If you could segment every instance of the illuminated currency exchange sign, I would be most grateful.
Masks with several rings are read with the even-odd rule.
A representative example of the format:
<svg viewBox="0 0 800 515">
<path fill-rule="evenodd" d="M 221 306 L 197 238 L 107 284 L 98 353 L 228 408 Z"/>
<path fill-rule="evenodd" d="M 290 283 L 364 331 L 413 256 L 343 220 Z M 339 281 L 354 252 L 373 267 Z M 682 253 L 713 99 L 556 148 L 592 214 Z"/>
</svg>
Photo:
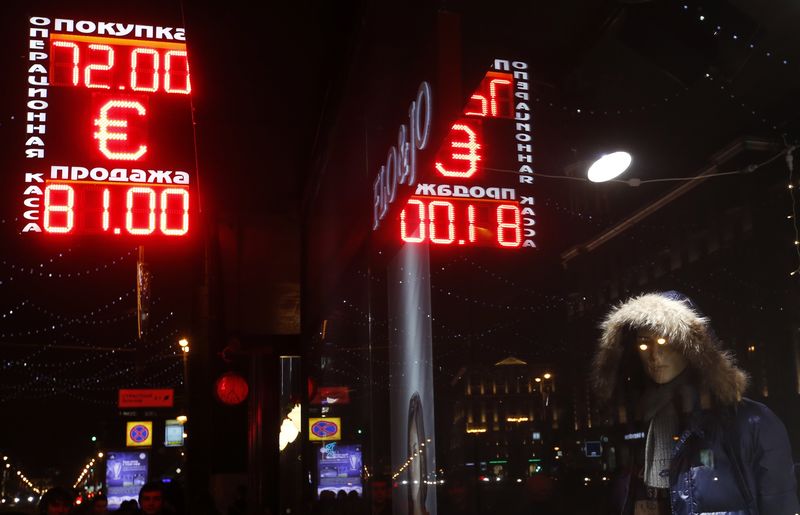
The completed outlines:
<svg viewBox="0 0 800 515">
<path fill-rule="evenodd" d="M 25 157 L 22 232 L 58 235 L 100 235 L 175 239 L 189 234 L 192 224 L 194 164 L 195 160 L 190 99 L 192 87 L 184 30 L 180 28 L 55 18 L 32 17 L 29 29 Z"/>
</svg>

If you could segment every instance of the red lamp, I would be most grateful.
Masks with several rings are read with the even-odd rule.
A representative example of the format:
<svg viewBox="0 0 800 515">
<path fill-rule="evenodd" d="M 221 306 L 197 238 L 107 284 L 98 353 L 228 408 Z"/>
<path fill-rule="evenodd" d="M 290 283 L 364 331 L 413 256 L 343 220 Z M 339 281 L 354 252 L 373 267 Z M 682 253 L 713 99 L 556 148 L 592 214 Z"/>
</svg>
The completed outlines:
<svg viewBox="0 0 800 515">
<path fill-rule="evenodd" d="M 249 389 L 247 382 L 242 376 L 234 372 L 227 372 L 217 379 L 215 386 L 215 394 L 219 401 L 227 405 L 237 405 L 244 401 L 248 395 Z"/>
</svg>

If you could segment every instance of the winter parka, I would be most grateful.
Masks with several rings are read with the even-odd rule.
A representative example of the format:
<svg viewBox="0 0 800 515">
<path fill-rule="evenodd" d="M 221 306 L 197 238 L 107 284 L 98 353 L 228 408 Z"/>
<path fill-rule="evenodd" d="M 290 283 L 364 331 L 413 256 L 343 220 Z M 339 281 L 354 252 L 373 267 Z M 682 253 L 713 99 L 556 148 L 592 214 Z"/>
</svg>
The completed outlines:
<svg viewBox="0 0 800 515">
<path fill-rule="evenodd" d="M 627 371 L 621 369 L 625 332 L 646 328 L 663 336 L 682 353 L 700 384 L 693 385 L 700 391 L 708 392 L 713 399 L 712 406 L 706 409 L 697 406 L 688 417 L 673 451 L 669 474 L 669 496 L 672 515 L 800 515 L 792 455 L 786 428 L 766 405 L 741 397 L 747 385 L 747 375 L 737 367 L 731 354 L 722 350 L 707 320 L 688 298 L 676 292 L 648 294 L 633 298 L 611 310 L 601 326 L 602 334 L 593 367 L 593 381 L 602 400 L 608 401 L 618 395 Z M 633 484 L 634 478 L 632 474 L 623 479 L 622 488 L 618 489 L 615 513 L 630 515 L 634 512 Z"/>
</svg>

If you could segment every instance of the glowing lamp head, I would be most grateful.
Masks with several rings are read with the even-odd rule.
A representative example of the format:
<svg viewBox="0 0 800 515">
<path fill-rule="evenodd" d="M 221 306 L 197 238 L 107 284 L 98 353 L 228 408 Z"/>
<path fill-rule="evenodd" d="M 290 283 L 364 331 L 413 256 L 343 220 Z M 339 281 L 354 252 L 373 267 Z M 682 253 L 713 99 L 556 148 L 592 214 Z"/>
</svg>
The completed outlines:
<svg viewBox="0 0 800 515">
<path fill-rule="evenodd" d="M 176 420 L 182 424 L 184 424 L 188 421 L 188 417 L 185 415 L 180 415 L 176 417 Z"/>
<path fill-rule="evenodd" d="M 629 153 L 623 151 L 619 151 L 608 154 L 602 156 L 592 164 L 588 171 L 588 179 L 596 183 L 609 181 L 617 177 L 627 170 L 633 160 Z"/>
<path fill-rule="evenodd" d="M 179 346 L 183 348 L 188 347 L 189 342 L 187 341 L 189 340 L 185 338 L 181 338 L 178 343 L 179 343 Z"/>
</svg>

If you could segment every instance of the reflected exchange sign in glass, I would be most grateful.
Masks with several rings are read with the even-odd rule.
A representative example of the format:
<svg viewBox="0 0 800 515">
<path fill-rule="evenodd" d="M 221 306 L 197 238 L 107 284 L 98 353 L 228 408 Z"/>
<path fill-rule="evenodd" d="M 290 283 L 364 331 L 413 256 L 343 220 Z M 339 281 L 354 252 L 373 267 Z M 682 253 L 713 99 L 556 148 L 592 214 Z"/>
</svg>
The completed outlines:
<svg viewBox="0 0 800 515">
<path fill-rule="evenodd" d="M 534 201 L 530 191 L 534 176 L 531 114 L 529 100 L 528 63 L 498 59 L 468 100 L 460 117 L 455 121 L 435 157 L 433 170 L 420 171 L 422 182 L 414 186 L 414 192 L 399 215 L 399 237 L 406 244 L 430 243 L 436 246 L 492 247 L 509 249 L 536 248 Z M 404 169 L 404 158 L 391 156 L 381 171 L 383 176 L 394 177 L 399 175 L 395 169 Z M 383 196 L 392 198 L 393 190 Z"/>
<path fill-rule="evenodd" d="M 106 469 L 106 478 L 108 505 L 110 509 L 117 509 L 123 501 L 132 499 L 137 500 L 140 488 L 148 481 L 148 453 L 139 451 L 137 452 L 111 452 L 107 454 Z"/>
</svg>

